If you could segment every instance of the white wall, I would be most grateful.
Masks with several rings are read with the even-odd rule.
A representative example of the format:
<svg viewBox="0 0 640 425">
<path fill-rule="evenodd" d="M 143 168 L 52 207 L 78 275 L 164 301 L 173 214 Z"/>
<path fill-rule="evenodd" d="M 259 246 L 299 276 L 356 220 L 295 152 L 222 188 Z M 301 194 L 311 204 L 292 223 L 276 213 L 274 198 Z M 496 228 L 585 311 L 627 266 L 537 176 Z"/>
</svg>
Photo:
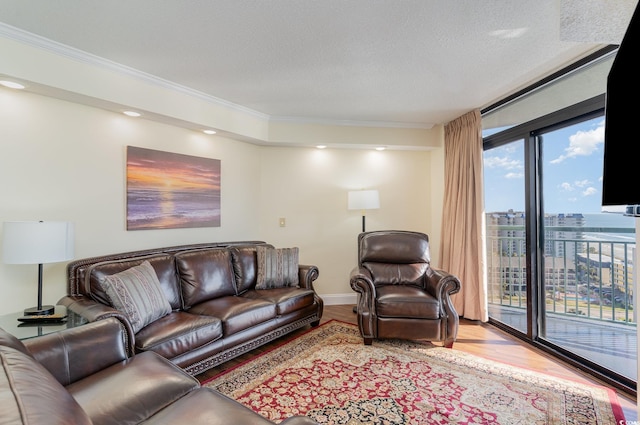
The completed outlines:
<svg viewBox="0 0 640 425">
<path fill-rule="evenodd" d="M 100 109 L 25 92 L 0 89 L 0 212 L 0 221 L 25 220 L 68 220 L 76 223 L 76 258 L 154 247 L 212 241 L 260 239 L 281 247 L 300 246 L 301 261 L 318 265 L 321 273 L 316 288 L 328 303 L 354 296 L 348 284 L 348 275 L 356 260 L 356 238 L 361 229 L 361 212 L 346 210 L 347 190 L 375 187 L 380 190 L 381 208 L 367 214 L 367 230 L 394 228 L 425 231 L 432 236 L 433 257 L 436 262 L 439 243 L 442 186 L 442 148 L 431 151 L 376 151 L 340 149 L 319 150 L 303 148 L 263 147 L 142 119 L 134 119 Z M 127 145 L 220 159 L 222 166 L 222 224 L 220 228 L 125 231 L 125 149 Z M 36 305 L 37 266 L 0 264 L 0 315 Z M 65 293 L 65 263 L 44 265 L 44 303 L 55 304 Z M 433 130 L 434 139 L 441 139 L 441 127 Z M 279 217 L 286 217 L 286 227 L 279 227 Z"/>
<path fill-rule="evenodd" d="M 102 110 L 29 93 L 0 89 L 0 221 L 27 220 L 66 220 L 76 222 L 76 258 L 161 246 L 211 241 L 255 239 L 259 237 L 259 148 L 250 144 L 198 133 L 146 120 L 134 119 Z M 125 162 L 127 145 L 220 159 L 222 167 L 222 226 L 217 228 L 126 231 L 125 220 Z M 16 311 L 37 304 L 37 266 L 0 264 L 0 314 Z M 44 266 L 43 302 L 55 304 L 65 292 L 65 264 L 49 264 Z"/>
<path fill-rule="evenodd" d="M 430 208 L 432 183 L 429 152 L 384 151 L 329 149 L 323 150 L 300 148 L 266 148 L 261 151 L 261 192 L 260 233 L 265 240 L 277 246 L 299 246 L 301 261 L 319 266 L 320 276 L 315 287 L 328 303 L 355 300 L 355 294 L 349 286 L 349 273 L 357 263 L 357 236 L 362 230 L 362 212 L 347 210 L 347 194 L 348 190 L 379 189 L 381 209 L 366 211 L 366 230 L 400 229 L 422 231 L 433 235 L 432 242 L 439 244 L 439 215 L 437 229 L 433 224 L 433 213 Z M 279 218 L 285 218 L 286 227 L 280 227 Z"/>
</svg>

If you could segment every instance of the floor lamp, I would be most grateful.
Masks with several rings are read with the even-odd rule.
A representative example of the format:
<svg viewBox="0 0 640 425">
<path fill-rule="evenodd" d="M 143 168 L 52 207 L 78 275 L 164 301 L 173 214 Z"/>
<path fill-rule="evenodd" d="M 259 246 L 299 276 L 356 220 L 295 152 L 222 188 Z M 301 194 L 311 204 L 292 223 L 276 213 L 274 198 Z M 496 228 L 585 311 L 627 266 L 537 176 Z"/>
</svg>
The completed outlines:
<svg viewBox="0 0 640 425">
<path fill-rule="evenodd" d="M 72 259 L 74 255 L 74 223 L 64 222 L 22 221 L 20 222 L 5 222 L 3 226 L 3 262 L 9 264 L 38 264 L 38 298 L 36 307 L 24 309 L 25 316 L 42 315 L 49 315 L 54 313 L 54 305 L 42 305 L 42 288 L 43 264 L 66 261 Z"/>
<path fill-rule="evenodd" d="M 362 210 L 362 232 L 366 232 L 366 210 L 377 209 L 380 207 L 379 196 L 378 190 L 362 190 L 358 191 L 348 191 L 348 210 Z M 353 306 L 353 312 L 357 314 L 357 307 Z"/>
<path fill-rule="evenodd" d="M 348 191 L 348 210 L 362 210 L 362 232 L 365 232 L 366 227 L 365 224 L 365 214 L 366 210 L 377 209 L 380 207 L 379 196 L 378 190 L 362 190 L 358 191 Z"/>
</svg>

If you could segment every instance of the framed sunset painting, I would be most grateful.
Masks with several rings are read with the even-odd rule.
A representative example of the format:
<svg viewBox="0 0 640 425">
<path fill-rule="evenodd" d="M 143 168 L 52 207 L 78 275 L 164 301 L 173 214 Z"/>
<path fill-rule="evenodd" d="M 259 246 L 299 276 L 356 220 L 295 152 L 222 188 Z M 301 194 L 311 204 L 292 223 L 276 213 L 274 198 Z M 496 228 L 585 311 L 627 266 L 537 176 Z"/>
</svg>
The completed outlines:
<svg viewBox="0 0 640 425">
<path fill-rule="evenodd" d="M 220 227 L 221 195 L 220 185 L 221 179 L 221 160 L 205 158 L 128 146 L 126 164 L 127 196 L 127 230 L 163 229 L 205 227 Z"/>
</svg>

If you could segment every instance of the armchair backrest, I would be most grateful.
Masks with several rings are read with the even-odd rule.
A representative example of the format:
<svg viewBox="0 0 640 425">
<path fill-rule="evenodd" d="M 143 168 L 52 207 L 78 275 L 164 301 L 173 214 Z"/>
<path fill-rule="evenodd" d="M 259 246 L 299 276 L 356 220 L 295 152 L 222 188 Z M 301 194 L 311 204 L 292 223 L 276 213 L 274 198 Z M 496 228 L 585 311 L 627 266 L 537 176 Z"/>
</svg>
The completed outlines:
<svg viewBox="0 0 640 425">
<path fill-rule="evenodd" d="M 359 266 L 367 269 L 371 274 L 375 285 L 388 284 L 409 284 L 422 286 L 424 281 L 424 275 L 430 264 L 429 240 L 427 234 L 416 232 L 392 230 L 361 233 L 358 237 L 358 256 Z"/>
</svg>

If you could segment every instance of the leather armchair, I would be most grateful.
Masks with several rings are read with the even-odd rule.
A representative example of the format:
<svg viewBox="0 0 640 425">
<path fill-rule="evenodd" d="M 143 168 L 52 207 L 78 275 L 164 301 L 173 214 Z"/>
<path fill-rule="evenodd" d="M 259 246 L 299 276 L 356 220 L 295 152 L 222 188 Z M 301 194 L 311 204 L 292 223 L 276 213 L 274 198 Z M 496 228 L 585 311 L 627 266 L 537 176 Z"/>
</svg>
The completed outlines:
<svg viewBox="0 0 640 425">
<path fill-rule="evenodd" d="M 361 233 L 358 237 L 358 266 L 353 269 L 350 276 L 350 286 L 359 294 L 356 310 L 359 329 L 366 345 L 370 345 L 374 339 L 396 339 L 441 341 L 445 347 L 451 348 L 457 336 L 459 317 L 453 306 L 450 296 L 458 292 L 461 286 L 458 278 L 444 271 L 431 268 L 428 235 L 418 232 L 390 230 Z"/>
</svg>

